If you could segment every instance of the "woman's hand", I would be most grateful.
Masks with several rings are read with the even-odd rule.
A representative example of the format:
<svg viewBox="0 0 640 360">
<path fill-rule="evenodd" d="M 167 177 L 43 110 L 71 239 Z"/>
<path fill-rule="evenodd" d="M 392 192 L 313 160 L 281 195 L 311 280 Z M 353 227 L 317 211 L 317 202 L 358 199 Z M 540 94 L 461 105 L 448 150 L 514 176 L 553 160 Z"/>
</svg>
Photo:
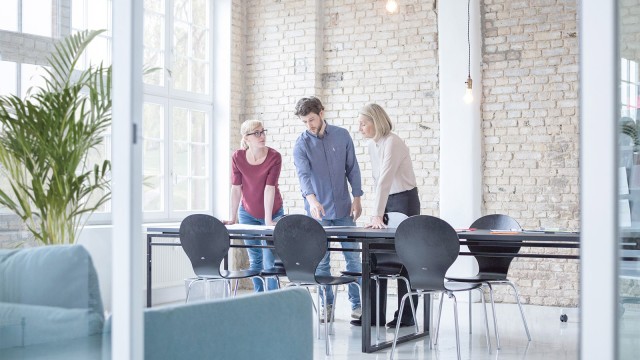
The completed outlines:
<svg viewBox="0 0 640 360">
<path fill-rule="evenodd" d="M 383 217 L 381 216 L 372 216 L 369 224 L 365 225 L 365 228 L 382 229 L 387 228 L 383 221 Z"/>
<path fill-rule="evenodd" d="M 224 220 L 221 222 L 225 225 L 232 225 L 237 223 L 237 220 L 233 219 L 231 220 Z"/>
</svg>

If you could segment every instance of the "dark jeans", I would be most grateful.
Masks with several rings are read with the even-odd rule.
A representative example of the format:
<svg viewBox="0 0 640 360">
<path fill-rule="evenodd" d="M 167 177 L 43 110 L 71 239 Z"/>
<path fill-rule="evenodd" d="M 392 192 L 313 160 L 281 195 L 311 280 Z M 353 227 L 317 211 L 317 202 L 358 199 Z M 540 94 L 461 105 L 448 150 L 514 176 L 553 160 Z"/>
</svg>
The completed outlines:
<svg viewBox="0 0 640 360">
<path fill-rule="evenodd" d="M 420 212 L 420 203 L 417 188 L 411 190 L 390 195 L 385 208 L 385 212 L 397 212 L 402 213 L 408 216 L 418 215 Z M 408 274 L 396 253 L 375 253 L 371 255 L 372 273 L 381 268 L 401 268 L 400 275 L 409 278 Z M 386 324 L 386 311 L 387 279 L 380 279 L 380 320 L 381 324 Z M 410 301 L 407 299 L 404 306 L 402 322 L 407 323 L 413 321 Z M 398 290 L 397 309 L 399 309 L 402 297 L 408 292 L 406 285 L 403 280 L 398 280 Z M 374 304 L 371 309 L 371 320 L 374 324 L 376 320 L 375 313 L 376 291 L 375 284 L 372 284 L 370 294 L 371 304 Z M 382 245 L 372 246 L 372 249 L 380 249 L 395 250 L 393 245 L 380 244 Z M 413 296 L 413 301 L 417 308 L 419 296 Z M 398 316 L 397 310 L 393 318 Z"/>
</svg>

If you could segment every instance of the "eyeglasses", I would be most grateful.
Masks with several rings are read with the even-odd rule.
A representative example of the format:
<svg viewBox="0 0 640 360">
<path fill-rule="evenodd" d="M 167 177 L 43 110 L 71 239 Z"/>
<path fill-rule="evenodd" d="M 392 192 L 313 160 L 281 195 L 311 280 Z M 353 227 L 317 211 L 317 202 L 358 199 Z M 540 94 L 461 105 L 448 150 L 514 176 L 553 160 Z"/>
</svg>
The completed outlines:
<svg viewBox="0 0 640 360">
<path fill-rule="evenodd" d="M 250 133 L 246 134 L 248 137 L 248 135 L 252 135 L 256 137 L 256 138 L 260 138 L 263 134 L 264 135 L 266 136 L 267 132 L 267 129 L 263 129 L 262 131 L 257 131 Z"/>
</svg>

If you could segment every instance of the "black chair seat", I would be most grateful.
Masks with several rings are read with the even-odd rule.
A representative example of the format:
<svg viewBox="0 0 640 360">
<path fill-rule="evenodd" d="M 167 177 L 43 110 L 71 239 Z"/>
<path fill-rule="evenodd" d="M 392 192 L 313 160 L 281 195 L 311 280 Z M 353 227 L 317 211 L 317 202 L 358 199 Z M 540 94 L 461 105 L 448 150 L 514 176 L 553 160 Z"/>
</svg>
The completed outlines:
<svg viewBox="0 0 640 360">
<path fill-rule="evenodd" d="M 286 272 L 283 268 L 273 267 L 275 268 L 265 269 L 260 272 L 260 274 L 263 276 L 286 276 Z"/>
<path fill-rule="evenodd" d="M 220 273 L 223 279 L 239 279 L 251 277 L 260 275 L 260 271 L 254 270 L 236 270 L 238 271 L 221 270 Z"/>
<path fill-rule="evenodd" d="M 316 276 L 316 280 L 318 284 L 331 286 L 349 284 L 353 283 L 353 278 L 347 277 L 325 276 Z"/>
<path fill-rule="evenodd" d="M 479 273 L 475 276 L 463 277 L 446 277 L 446 279 L 450 281 L 465 282 L 480 282 L 497 281 L 506 280 L 506 276 L 504 274 L 492 273 Z"/>
</svg>

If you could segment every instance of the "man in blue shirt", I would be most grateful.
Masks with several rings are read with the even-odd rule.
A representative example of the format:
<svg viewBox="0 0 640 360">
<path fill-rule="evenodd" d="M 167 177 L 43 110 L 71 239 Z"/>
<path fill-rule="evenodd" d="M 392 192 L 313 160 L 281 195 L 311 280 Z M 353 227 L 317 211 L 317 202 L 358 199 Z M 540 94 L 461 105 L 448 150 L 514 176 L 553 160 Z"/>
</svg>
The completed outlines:
<svg viewBox="0 0 640 360">
<path fill-rule="evenodd" d="M 324 120 L 324 109 L 319 99 L 314 97 L 300 99 L 296 105 L 295 113 L 303 122 L 307 129 L 298 138 L 294 147 L 294 161 L 301 187 L 302 196 L 305 200 L 305 209 L 308 215 L 318 220 L 324 226 L 356 226 L 355 221 L 362 213 L 361 202 L 362 191 L 360 170 L 355 154 L 353 141 L 347 130 L 327 124 Z M 360 296 L 357 285 L 351 284 L 349 288 L 349 297 L 352 307 L 352 317 L 357 320 L 361 314 Z M 361 272 L 360 254 L 356 252 L 342 252 L 345 258 L 347 271 Z M 330 275 L 330 252 L 327 253 L 317 268 L 317 275 Z M 327 286 L 327 318 L 332 319 L 332 307 L 334 295 L 331 288 Z M 358 248 L 358 243 L 341 242 L 342 248 L 349 249 Z M 351 187 L 352 202 L 347 181 Z"/>
</svg>

